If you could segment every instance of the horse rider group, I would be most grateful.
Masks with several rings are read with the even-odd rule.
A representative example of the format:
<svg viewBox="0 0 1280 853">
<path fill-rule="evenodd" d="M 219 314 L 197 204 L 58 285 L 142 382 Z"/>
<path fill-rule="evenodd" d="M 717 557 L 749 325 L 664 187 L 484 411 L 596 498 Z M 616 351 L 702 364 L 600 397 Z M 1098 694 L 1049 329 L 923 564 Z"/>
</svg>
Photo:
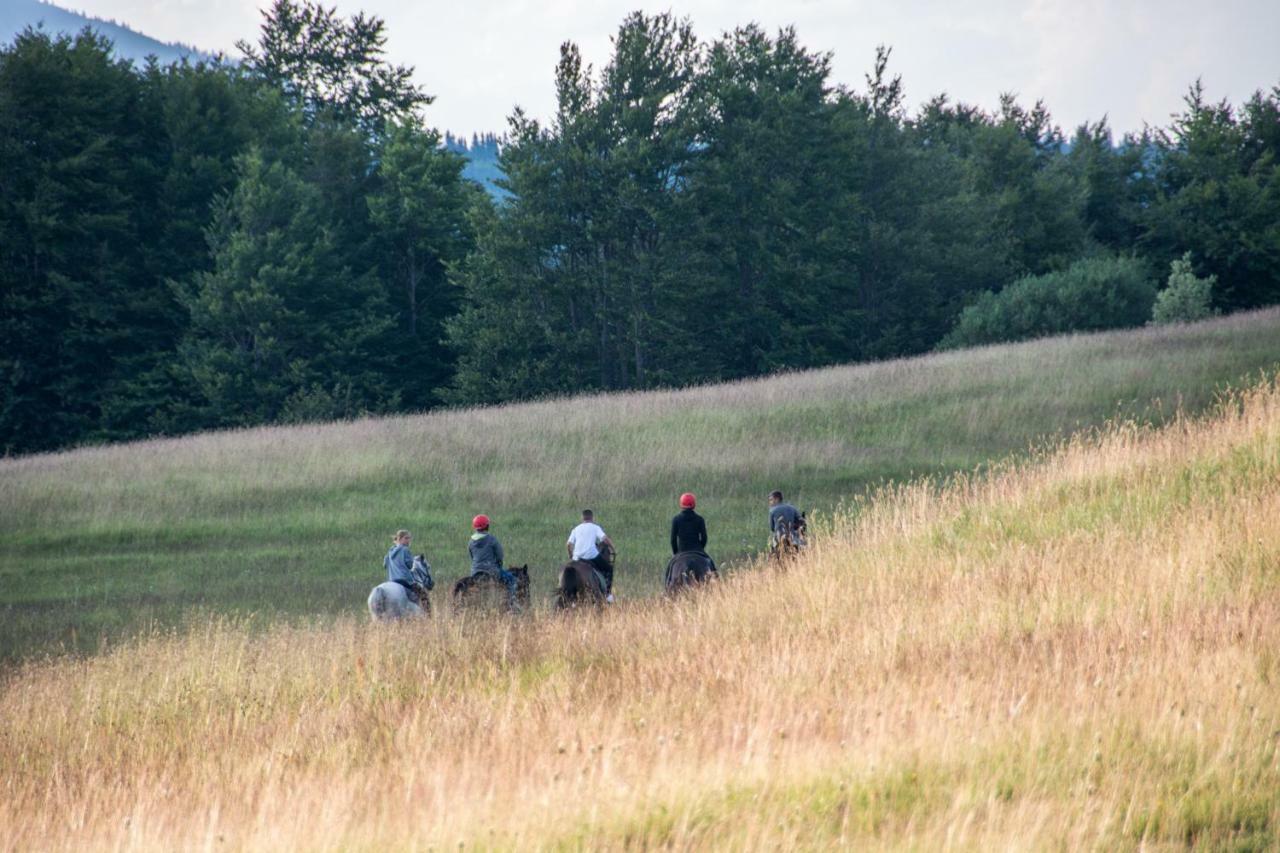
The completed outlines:
<svg viewBox="0 0 1280 853">
<path fill-rule="evenodd" d="M 614 602 L 613 587 L 614 568 L 612 558 L 616 552 L 612 542 L 601 526 L 595 522 L 593 510 L 587 509 L 582 511 L 581 522 L 572 529 L 565 544 L 570 560 L 588 563 L 598 573 L 608 602 Z M 503 544 L 490 532 L 490 518 L 482 513 L 472 519 L 472 533 L 468 545 L 472 576 L 485 576 L 503 585 L 507 589 L 509 607 L 515 608 L 518 578 L 504 568 Z M 673 556 L 687 552 L 694 552 L 706 557 L 715 572 L 715 565 L 705 550 L 708 538 L 705 520 L 695 510 L 697 502 L 694 494 L 686 492 L 679 499 L 681 510 L 671 519 L 670 543 Z M 404 587 L 411 602 L 418 603 L 426 590 L 421 579 L 413 570 L 413 559 L 409 547 L 412 537 L 408 530 L 399 530 L 384 560 L 388 580 Z M 792 537 L 794 545 L 801 546 L 802 516 L 794 506 L 783 501 L 782 492 L 774 490 L 768 497 L 770 534 L 775 540 L 780 534 Z"/>
</svg>

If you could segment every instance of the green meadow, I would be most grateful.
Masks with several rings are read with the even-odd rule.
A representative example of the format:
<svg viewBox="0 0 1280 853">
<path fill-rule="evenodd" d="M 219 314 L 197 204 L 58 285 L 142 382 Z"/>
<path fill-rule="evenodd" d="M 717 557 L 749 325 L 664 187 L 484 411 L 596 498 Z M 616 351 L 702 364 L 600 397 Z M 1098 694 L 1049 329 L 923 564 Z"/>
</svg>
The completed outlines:
<svg viewBox="0 0 1280 853">
<path fill-rule="evenodd" d="M 360 612 L 369 589 L 383 578 L 382 558 L 397 527 L 409 528 L 435 568 L 438 607 L 453 580 L 465 573 L 470 517 L 488 513 L 513 565 L 530 564 L 535 595 L 544 601 L 554 587 L 566 536 L 582 507 L 591 507 L 619 548 L 617 591 L 625 598 L 656 594 L 668 553 L 668 524 L 681 491 L 695 491 L 710 531 L 709 550 L 724 567 L 743 563 L 765 547 L 765 494 L 776 487 L 819 519 L 877 484 L 966 471 L 1117 417 L 1160 424 L 1178 411 L 1199 412 L 1225 389 L 1247 383 L 1280 364 L 1280 310 L 1266 310 L 1191 325 L 1067 337 L 679 390 L 607 395 L 341 423 L 220 432 L 0 460 L 0 659 L 95 649 L 120 637 L 183 626 L 213 613 L 246 616 L 250 622 Z"/>
</svg>

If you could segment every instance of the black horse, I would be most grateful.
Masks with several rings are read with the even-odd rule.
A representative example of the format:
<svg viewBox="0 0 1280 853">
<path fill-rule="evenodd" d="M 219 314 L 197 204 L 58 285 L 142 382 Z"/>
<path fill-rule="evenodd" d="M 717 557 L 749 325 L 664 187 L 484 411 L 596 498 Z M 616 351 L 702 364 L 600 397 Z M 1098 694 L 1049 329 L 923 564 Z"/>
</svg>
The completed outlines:
<svg viewBox="0 0 1280 853">
<path fill-rule="evenodd" d="M 673 556 L 666 567 L 665 576 L 665 586 L 667 594 L 675 594 L 687 588 L 703 584 L 716 579 L 718 575 L 714 562 L 704 551 L 684 551 Z"/>
<path fill-rule="evenodd" d="M 479 573 L 463 577 L 454 584 L 452 591 L 452 602 L 455 610 L 485 609 L 490 610 L 509 610 L 507 587 L 496 576 Z M 507 570 L 516 577 L 517 583 L 515 600 L 517 612 L 527 610 L 530 600 L 530 581 L 528 565 Z"/>
<path fill-rule="evenodd" d="M 590 562 L 579 560 L 564 564 L 560 574 L 560 583 L 556 593 L 555 604 L 558 610 L 576 606 L 580 603 L 589 603 L 601 607 L 605 601 L 606 593 L 603 578 Z"/>
</svg>

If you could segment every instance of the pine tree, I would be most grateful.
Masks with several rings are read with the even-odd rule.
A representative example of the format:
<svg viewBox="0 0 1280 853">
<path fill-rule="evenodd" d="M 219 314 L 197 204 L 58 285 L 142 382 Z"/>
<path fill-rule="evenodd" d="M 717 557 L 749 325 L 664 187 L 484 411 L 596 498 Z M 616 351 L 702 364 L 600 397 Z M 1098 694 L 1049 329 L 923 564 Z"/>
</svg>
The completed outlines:
<svg viewBox="0 0 1280 853">
<path fill-rule="evenodd" d="M 346 267 L 335 236 L 326 225 L 321 195 L 282 163 L 270 163 L 254 150 L 239 160 L 237 189 L 218 207 L 208 237 L 214 267 L 174 287 L 190 316 L 191 328 L 182 350 L 189 374 L 205 400 L 211 417 L 224 424 L 257 424 L 284 418 L 332 418 L 393 409 L 399 400 L 389 376 L 394 370 L 383 339 L 392 334 L 393 320 L 379 283 L 371 271 Z"/>
<path fill-rule="evenodd" d="M 106 389 L 115 380 L 122 364 L 148 347 L 148 326 L 155 320 L 149 298 L 157 282 L 147 276 L 140 254 L 140 223 L 153 196 L 154 172 L 149 164 L 141 85 L 129 64 L 112 59 L 110 43 L 87 30 L 72 39 L 27 29 L 0 56 L 0 157 L 6 173 L 0 184 L 0 452 L 44 449 L 96 438 Z"/>
<path fill-rule="evenodd" d="M 399 387 L 404 404 L 412 408 L 426 408 L 435 401 L 435 389 L 447 385 L 453 374 L 453 354 L 444 346 L 444 321 L 458 310 L 455 287 L 448 277 L 449 268 L 464 258 L 472 243 L 471 229 L 466 217 L 469 204 L 488 204 L 487 197 L 461 180 L 464 158 L 439 146 L 439 137 L 414 122 L 394 127 L 379 154 L 379 188 L 366 199 L 376 232 L 380 256 L 396 320 L 393 337 Z"/>
<path fill-rule="evenodd" d="M 378 136 L 390 122 L 408 120 L 433 100 L 411 82 L 412 68 L 387 64 L 384 58 L 384 20 L 361 12 L 344 21 L 335 10 L 309 0 L 275 0 L 265 14 L 257 46 L 244 41 L 237 42 L 249 71 L 283 92 L 299 108 L 308 122 L 327 116 L 343 124 L 356 125 L 369 136 Z"/>
<path fill-rule="evenodd" d="M 709 47 L 706 64 L 694 84 L 691 110 L 693 159 L 685 173 L 676 211 L 684 220 L 672 231 L 679 236 L 682 286 L 675 291 L 695 352 L 695 363 L 710 376 L 740 377 L 775 369 L 825 363 L 848 354 L 845 345 L 851 327 L 850 302 L 837 291 L 849 285 L 847 255 L 852 199 L 841 180 L 829 85 L 829 56 L 805 52 L 792 29 L 782 30 L 775 40 L 754 24 L 732 31 Z"/>
<path fill-rule="evenodd" d="M 1234 309 L 1280 303 L 1280 231 L 1274 224 L 1280 221 L 1280 87 L 1254 95 L 1239 116 L 1227 101 L 1209 104 L 1198 81 L 1185 98 L 1186 108 L 1169 129 L 1159 131 L 1155 137 L 1154 195 L 1143 216 L 1145 251 L 1161 266 L 1170 263 L 1191 246 L 1204 270 L 1218 277 L 1217 299 L 1223 308 Z"/>
<path fill-rule="evenodd" d="M 1179 259 L 1172 262 L 1166 287 L 1157 294 L 1152 314 L 1152 324 L 1157 325 L 1182 322 L 1192 322 L 1208 318 L 1215 313 L 1212 307 L 1212 293 L 1217 276 L 1199 277 L 1194 274 L 1191 252 L 1187 252 Z"/>
</svg>

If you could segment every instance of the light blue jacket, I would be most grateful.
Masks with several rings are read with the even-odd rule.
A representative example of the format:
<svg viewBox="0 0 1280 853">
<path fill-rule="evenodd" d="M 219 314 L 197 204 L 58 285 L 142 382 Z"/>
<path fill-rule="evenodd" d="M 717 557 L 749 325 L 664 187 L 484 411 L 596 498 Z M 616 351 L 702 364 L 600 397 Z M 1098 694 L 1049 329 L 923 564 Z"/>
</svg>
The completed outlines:
<svg viewBox="0 0 1280 853">
<path fill-rule="evenodd" d="M 386 568 L 389 581 L 405 584 L 411 587 L 415 586 L 417 582 L 412 572 L 413 558 L 409 547 L 397 543 L 392 546 L 384 560 L 384 564 Z"/>
</svg>

